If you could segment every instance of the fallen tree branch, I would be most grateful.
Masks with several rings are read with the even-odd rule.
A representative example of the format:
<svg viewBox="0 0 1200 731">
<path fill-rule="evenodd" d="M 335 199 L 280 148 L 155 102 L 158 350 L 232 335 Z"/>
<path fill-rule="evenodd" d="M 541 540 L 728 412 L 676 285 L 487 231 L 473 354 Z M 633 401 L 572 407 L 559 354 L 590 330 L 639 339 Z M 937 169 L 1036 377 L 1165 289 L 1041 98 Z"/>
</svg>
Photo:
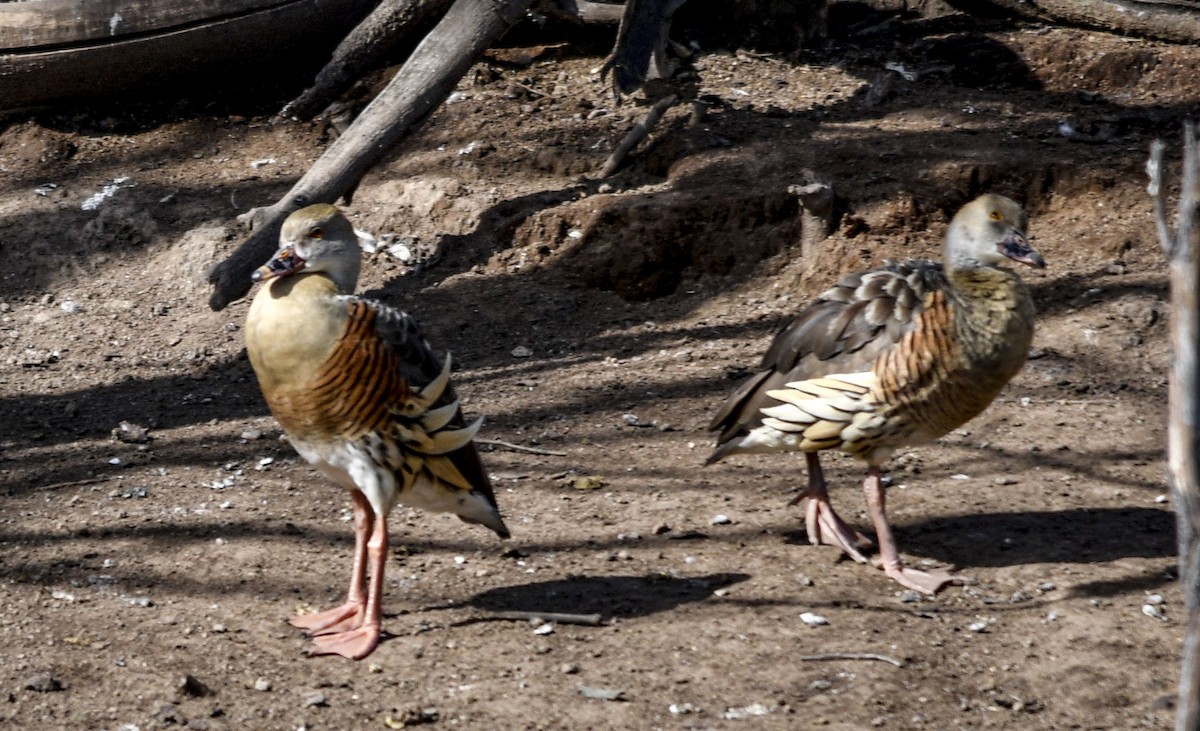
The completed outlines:
<svg viewBox="0 0 1200 731">
<path fill-rule="evenodd" d="M 304 120 L 311 119 L 331 104 L 367 72 L 385 65 L 387 59 L 397 48 L 449 7 L 452 0 L 384 0 L 345 37 L 334 52 L 331 59 L 318 74 L 312 85 L 280 112 L 283 117 Z"/>
<path fill-rule="evenodd" d="M 548 456 L 569 456 L 566 452 L 555 451 L 525 446 L 509 442 L 498 440 L 479 438 L 472 440 L 477 444 L 500 447 L 514 451 L 524 452 L 532 454 Z"/>
<path fill-rule="evenodd" d="M 1159 0 L 1013 0 L 986 0 L 986 4 L 1002 8 L 1018 16 L 1040 21 L 1135 35 L 1147 38 L 1179 43 L 1195 43 L 1200 41 L 1200 3 L 1183 0 L 1167 2 Z M 978 12 L 980 3 L 976 0 L 964 1 L 951 2 L 968 12 Z"/>
<path fill-rule="evenodd" d="M 601 177 L 607 177 L 615 173 L 631 150 L 649 134 L 665 112 L 679 101 L 678 95 L 671 94 L 658 100 L 650 109 L 642 120 L 635 125 L 606 160 L 601 172 Z"/>
<path fill-rule="evenodd" d="M 803 661 L 822 661 L 845 660 L 879 661 L 888 663 L 900 668 L 904 666 L 902 661 L 886 655 L 871 653 L 846 653 L 837 652 L 808 655 L 804 655 L 799 658 Z"/>
<path fill-rule="evenodd" d="M 624 11 L 624 5 L 593 2 L 586 0 L 541 0 L 537 7 L 538 11 L 550 16 L 581 25 L 618 25 L 621 21 Z"/>
<path fill-rule="evenodd" d="M 283 198 L 269 207 L 250 210 L 242 218 L 251 222 L 255 230 L 236 250 L 210 270 L 207 280 L 215 286 L 208 304 L 218 311 L 250 291 L 250 274 L 275 251 L 281 221 L 294 211 L 317 202 L 332 202 L 354 188 L 368 170 L 442 102 L 483 51 L 505 34 L 523 15 L 533 0 L 456 0 L 445 16 L 417 47 L 402 68 L 380 94 L 311 167 Z"/>
</svg>

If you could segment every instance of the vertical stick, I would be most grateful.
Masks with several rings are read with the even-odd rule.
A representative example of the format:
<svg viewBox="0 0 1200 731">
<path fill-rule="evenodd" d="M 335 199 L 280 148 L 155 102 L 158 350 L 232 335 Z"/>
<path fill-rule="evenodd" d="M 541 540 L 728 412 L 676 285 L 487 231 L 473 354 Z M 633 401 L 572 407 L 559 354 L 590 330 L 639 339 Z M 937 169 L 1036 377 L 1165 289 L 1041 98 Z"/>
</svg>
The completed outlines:
<svg viewBox="0 0 1200 731">
<path fill-rule="evenodd" d="M 1200 339 L 1200 247 L 1196 218 L 1200 213 L 1200 149 L 1194 123 L 1187 123 L 1177 229 L 1173 235 L 1166 217 L 1165 194 L 1162 183 L 1162 159 L 1165 145 L 1155 141 L 1147 164 L 1159 238 L 1168 258 L 1172 308 L 1170 322 L 1172 354 L 1169 376 L 1168 431 L 1168 473 L 1176 511 L 1181 586 L 1189 616 L 1179 687 L 1176 731 L 1193 731 L 1200 728 L 1200 550 L 1200 464 L 1197 447 L 1197 429 L 1200 424 L 1200 365 L 1196 352 Z"/>
</svg>

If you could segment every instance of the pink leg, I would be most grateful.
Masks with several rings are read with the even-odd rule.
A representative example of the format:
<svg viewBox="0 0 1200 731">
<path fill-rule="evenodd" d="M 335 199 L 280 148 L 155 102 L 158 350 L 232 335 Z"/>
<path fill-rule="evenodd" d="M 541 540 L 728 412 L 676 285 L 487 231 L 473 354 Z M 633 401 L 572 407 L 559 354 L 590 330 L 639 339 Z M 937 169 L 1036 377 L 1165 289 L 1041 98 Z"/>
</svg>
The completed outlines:
<svg viewBox="0 0 1200 731">
<path fill-rule="evenodd" d="M 880 557 L 877 566 L 883 569 L 888 576 L 901 585 L 920 592 L 932 595 L 948 584 L 963 582 L 962 578 L 940 570 L 924 571 L 904 566 L 900 558 L 894 536 L 886 515 L 886 498 L 878 467 L 870 466 L 864 484 L 864 489 L 869 509 L 876 531 L 879 545 Z"/>
<path fill-rule="evenodd" d="M 381 632 L 381 602 L 388 545 L 385 515 L 374 515 L 373 528 L 367 547 L 370 578 L 364 611 L 359 622 L 345 630 L 320 634 L 313 638 L 314 649 L 310 650 L 311 655 L 337 654 L 352 660 L 361 660 L 370 654 L 379 643 Z"/>
<path fill-rule="evenodd" d="M 364 610 L 366 576 L 367 544 L 374 520 L 374 514 L 365 496 L 357 490 L 351 493 L 354 508 L 355 546 L 351 580 L 346 602 L 339 606 L 324 612 L 294 616 L 289 621 L 293 626 L 305 630 L 310 636 L 344 631 L 356 627 L 361 623 Z"/>
<path fill-rule="evenodd" d="M 806 530 L 810 543 L 814 545 L 831 545 L 839 548 L 854 560 L 860 563 L 868 562 L 861 550 L 872 546 L 871 541 L 865 536 L 845 523 L 834 510 L 829 500 L 827 486 L 817 453 L 805 453 L 810 481 L 807 489 L 788 504 L 793 505 L 807 497 L 809 501 L 806 507 Z"/>
</svg>

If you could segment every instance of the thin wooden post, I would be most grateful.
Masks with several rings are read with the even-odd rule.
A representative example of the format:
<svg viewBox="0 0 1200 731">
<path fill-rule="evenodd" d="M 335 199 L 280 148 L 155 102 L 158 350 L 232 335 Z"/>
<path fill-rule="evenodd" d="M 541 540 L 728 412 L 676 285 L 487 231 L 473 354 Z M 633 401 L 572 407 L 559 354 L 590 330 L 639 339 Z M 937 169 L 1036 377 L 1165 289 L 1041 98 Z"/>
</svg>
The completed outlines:
<svg viewBox="0 0 1200 731">
<path fill-rule="evenodd" d="M 1167 217 L 1162 167 L 1165 145 L 1159 140 L 1153 144 L 1147 170 L 1150 177 L 1149 192 L 1154 202 L 1157 231 L 1168 260 L 1171 297 L 1170 334 L 1172 353 L 1169 371 L 1168 416 L 1168 475 L 1176 513 L 1181 588 L 1189 615 L 1179 686 L 1176 731 L 1194 731 L 1200 728 L 1200 539 L 1200 462 L 1198 458 L 1197 439 L 1200 426 L 1200 361 L 1196 355 L 1200 342 L 1200 244 L 1197 218 L 1200 214 L 1200 149 L 1195 124 L 1185 124 L 1184 160 L 1176 230 L 1172 232 Z"/>
</svg>

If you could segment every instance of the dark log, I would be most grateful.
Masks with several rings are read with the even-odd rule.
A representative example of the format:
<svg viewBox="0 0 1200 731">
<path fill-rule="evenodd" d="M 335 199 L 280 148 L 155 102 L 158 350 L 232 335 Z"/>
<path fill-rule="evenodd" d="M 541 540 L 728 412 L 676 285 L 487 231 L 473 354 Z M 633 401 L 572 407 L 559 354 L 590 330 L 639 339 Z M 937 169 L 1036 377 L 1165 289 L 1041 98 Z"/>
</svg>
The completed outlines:
<svg viewBox="0 0 1200 731">
<path fill-rule="evenodd" d="M 0 52 L 79 43 L 86 41 L 103 41 L 225 20 L 287 4 L 278 0 L 142 0 L 136 3 L 125 0 L 40 0 L 36 2 L 0 2 Z"/>
<path fill-rule="evenodd" d="M 1164 144 L 1155 141 L 1147 167 L 1151 180 L 1149 188 L 1154 204 L 1158 234 L 1169 261 L 1169 276 L 1171 297 L 1170 336 L 1172 351 L 1169 371 L 1168 416 L 1168 475 L 1176 512 L 1181 587 L 1189 617 L 1180 679 L 1176 726 L 1177 731 L 1193 731 L 1200 727 L 1200 450 L 1196 441 L 1200 435 L 1200 364 L 1197 352 L 1200 341 L 1200 144 L 1193 122 L 1185 126 L 1183 173 L 1177 215 L 1177 229 L 1172 233 L 1167 219 L 1162 171 Z"/>
<path fill-rule="evenodd" d="M 1057 24 L 1062 24 L 1133 35 L 1153 39 L 1179 43 L 1195 43 L 1200 40 L 1200 2 L 1192 0 L 987 0 L 982 3 L 977 0 L 952 0 L 951 4 L 967 12 L 978 12 L 981 5 L 991 5 L 1021 17 Z"/>
<path fill-rule="evenodd" d="M 284 218 L 297 209 L 316 202 L 332 202 L 356 186 L 366 172 L 444 100 L 481 54 L 522 18 L 532 0 L 456 0 L 450 10 L 421 43 L 381 93 L 313 165 L 283 198 L 270 207 L 252 210 L 245 215 L 256 229 L 230 256 L 210 269 L 208 279 L 214 286 L 209 305 L 218 311 L 247 293 L 251 285 L 250 274 L 269 257 L 276 247 L 278 232 Z"/>
<path fill-rule="evenodd" d="M 383 0 L 338 46 L 329 62 L 323 68 L 310 87 L 283 109 L 281 116 L 304 120 L 311 119 L 332 103 L 366 73 L 383 66 L 396 49 L 412 39 L 450 6 L 452 0 Z"/>
<path fill-rule="evenodd" d="M 621 21 L 624 11 L 624 5 L 593 2 L 586 0 L 541 0 L 535 7 L 537 11 L 546 15 L 579 25 L 618 25 Z"/>
<path fill-rule="evenodd" d="M 290 71 L 307 72 L 314 56 L 333 48 L 338 38 L 369 12 L 374 0 L 224 0 L 141 2 L 43 0 L 36 2 L 0 2 L 0 108 L 9 109 L 70 99 L 109 98 L 118 94 L 164 88 L 177 95 L 182 84 L 224 83 L 232 71 L 243 79 Z M 114 5 L 120 5 L 120 22 L 114 21 Z"/>
</svg>

